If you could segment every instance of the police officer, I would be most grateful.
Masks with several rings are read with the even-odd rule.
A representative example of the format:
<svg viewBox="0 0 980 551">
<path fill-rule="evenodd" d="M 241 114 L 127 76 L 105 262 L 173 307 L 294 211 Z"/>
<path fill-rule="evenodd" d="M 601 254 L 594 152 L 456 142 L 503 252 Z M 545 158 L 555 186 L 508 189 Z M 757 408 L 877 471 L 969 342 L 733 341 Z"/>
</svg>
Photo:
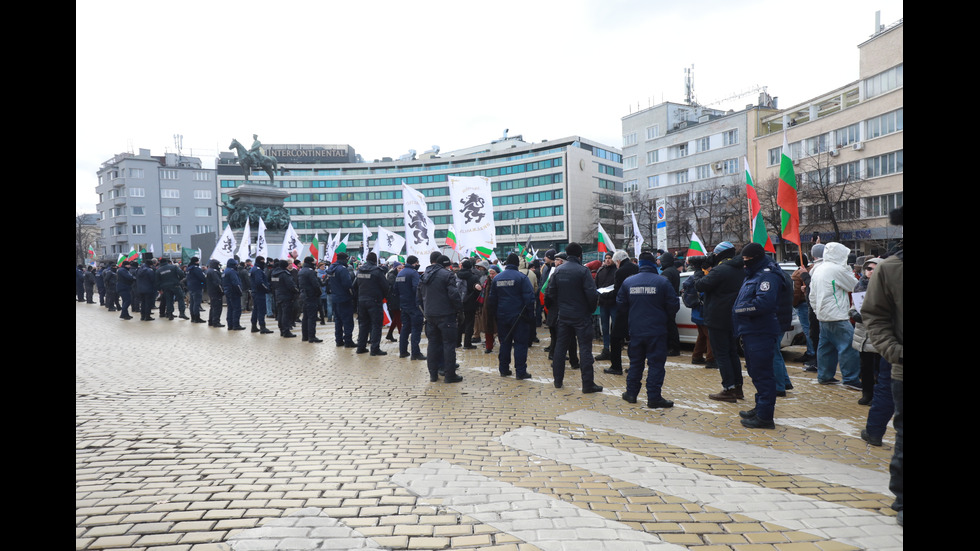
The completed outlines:
<svg viewBox="0 0 980 551">
<path fill-rule="evenodd" d="M 598 295 L 594 280 L 589 269 L 581 264 L 582 248 L 580 244 L 573 242 L 566 246 L 567 260 L 553 271 L 546 292 L 558 305 L 558 329 L 552 364 L 555 388 L 562 388 L 565 369 L 566 352 L 573 338 L 577 340 L 579 349 L 583 393 L 601 392 L 604 388 L 594 383 L 592 344 L 594 339 L 594 326 L 591 318 L 598 304 Z"/>
<path fill-rule="evenodd" d="M 776 396 L 776 386 L 773 367 L 773 357 L 776 345 L 776 337 L 782 332 L 777 316 L 780 294 L 792 291 L 784 289 L 785 284 L 780 268 L 767 257 L 762 244 L 750 243 L 743 248 L 741 255 L 745 265 L 744 271 L 746 276 L 733 306 L 733 323 L 736 336 L 742 339 L 746 368 L 756 389 L 754 409 L 740 412 L 742 426 L 749 428 L 775 429 L 773 418 Z"/>
<path fill-rule="evenodd" d="M 382 304 L 388 293 L 388 283 L 382 270 L 377 264 L 377 254 L 369 251 L 365 262 L 357 270 L 356 281 L 358 300 L 358 324 L 359 330 L 356 353 L 360 354 L 368 352 L 367 343 L 370 335 L 370 355 L 375 356 L 383 356 L 388 354 L 380 349 L 381 333 L 381 328 L 383 324 L 383 308 Z"/>
<path fill-rule="evenodd" d="M 203 294 L 206 284 L 206 275 L 201 268 L 199 264 L 200 260 L 197 256 L 193 256 L 190 260 L 189 266 L 187 270 L 186 280 L 190 299 L 190 315 L 192 323 L 203 323 L 204 321 L 200 315 L 203 298 Z"/>
<path fill-rule="evenodd" d="M 120 318 L 126 320 L 133 319 L 129 312 L 133 298 L 132 291 L 135 281 L 135 277 L 130 270 L 131 261 L 123 261 L 121 268 L 116 271 L 116 285 L 117 293 L 121 301 L 120 313 Z"/>
<path fill-rule="evenodd" d="M 454 383 L 462 381 L 462 377 L 456 374 L 455 345 L 458 330 L 457 317 L 462 308 L 462 292 L 459 281 L 454 273 L 450 270 L 451 261 L 446 255 L 440 255 L 436 262 L 427 267 L 424 274 L 420 278 L 417 294 L 417 303 L 421 308 L 425 318 L 428 343 L 427 365 L 432 383 L 438 381 L 440 369 L 445 373 L 445 383 Z"/>
<path fill-rule="evenodd" d="M 510 253 L 507 258 L 504 270 L 491 281 L 487 301 L 490 314 L 495 316 L 497 329 L 500 336 L 499 369 L 501 376 L 509 376 L 513 374 L 509 367 L 512 347 L 514 352 L 514 363 L 518 381 L 532 377 L 527 371 L 527 357 L 530 338 L 530 323 L 533 317 L 534 299 L 534 290 L 529 278 L 519 270 L 520 258 L 516 253 Z"/>
<path fill-rule="evenodd" d="M 356 346 L 353 340 L 353 329 L 354 325 L 353 316 L 354 306 L 352 293 L 353 283 L 347 266 L 349 257 L 345 252 L 337 253 L 337 260 L 327 269 L 328 283 L 331 297 L 335 327 L 335 342 L 338 347 L 354 348 Z"/>
<path fill-rule="evenodd" d="M 169 259 L 164 258 L 160 260 L 161 266 L 157 272 L 159 280 L 160 287 L 163 292 L 163 297 L 165 316 L 170 320 L 174 320 L 174 301 L 177 300 L 180 319 L 188 319 L 185 313 L 185 304 L 183 294 L 181 287 L 181 281 L 184 279 L 185 275 L 179 267 L 171 263 Z"/>
<path fill-rule="evenodd" d="M 277 319 L 280 336 L 284 338 L 293 338 L 297 335 L 291 333 L 293 314 L 294 297 L 298 294 L 298 288 L 295 280 L 289 270 L 290 262 L 286 260 L 279 260 L 277 268 L 271 273 L 278 311 Z"/>
<path fill-rule="evenodd" d="M 117 289 L 117 269 L 115 265 L 108 264 L 103 271 L 102 276 L 106 292 L 106 306 L 109 312 L 113 312 L 120 310 L 119 299 L 119 295 Z"/>
<path fill-rule="evenodd" d="M 417 256 L 411 255 L 406 259 L 406 264 L 396 275 L 393 293 L 398 293 L 401 310 L 402 326 L 399 336 L 399 358 L 411 357 L 412 360 L 425 360 L 426 356 L 421 353 L 419 345 L 424 318 L 416 302 L 416 298 L 420 279 L 418 271 L 420 264 Z M 409 343 L 412 347 L 409 353 Z"/>
<path fill-rule="evenodd" d="M 224 292 L 222 286 L 220 270 L 220 262 L 215 259 L 211 259 L 209 263 L 209 268 L 206 274 L 206 281 L 207 291 L 209 298 L 209 315 L 208 326 L 217 328 L 226 326 L 221 324 L 222 304 Z"/>
<path fill-rule="evenodd" d="M 157 275 L 153 267 L 154 259 L 147 259 L 137 271 L 136 278 L 137 286 L 137 290 L 140 300 L 140 305 L 141 321 L 151 321 L 155 319 L 151 316 L 154 300 L 158 292 Z"/>
<path fill-rule="evenodd" d="M 662 398 L 662 388 L 665 377 L 665 365 L 668 352 L 668 325 L 679 309 L 679 299 L 668 279 L 658 274 L 654 254 L 644 251 L 639 257 L 639 273 L 625 279 L 616 297 L 617 309 L 626 309 L 624 316 L 628 318 L 630 341 L 628 351 L 630 366 L 627 376 L 627 390 L 621 397 L 629 403 L 636 403 L 641 386 L 644 363 L 649 364 L 646 386 L 648 399 L 647 406 L 651 408 L 671 408 L 674 402 Z"/>
<path fill-rule="evenodd" d="M 299 272 L 298 281 L 302 298 L 303 312 L 301 331 L 302 341 L 319 344 L 323 340 L 316 337 L 316 327 L 319 308 L 321 289 L 315 267 L 315 259 L 311 256 L 306 256 L 303 266 Z"/>
<path fill-rule="evenodd" d="M 241 298 L 243 293 L 241 281 L 238 272 L 238 262 L 233 258 L 228 260 L 227 265 L 222 276 L 222 289 L 226 297 L 227 307 L 226 318 L 227 328 L 229 331 L 242 330 L 246 329 L 240 323 L 242 308 Z"/>
<path fill-rule="evenodd" d="M 249 273 L 250 282 L 253 295 L 253 308 L 251 314 L 251 333 L 269 334 L 273 332 L 266 327 L 267 300 L 266 296 L 271 290 L 265 275 L 265 258 L 261 256 L 257 256 L 254 264 Z"/>
</svg>

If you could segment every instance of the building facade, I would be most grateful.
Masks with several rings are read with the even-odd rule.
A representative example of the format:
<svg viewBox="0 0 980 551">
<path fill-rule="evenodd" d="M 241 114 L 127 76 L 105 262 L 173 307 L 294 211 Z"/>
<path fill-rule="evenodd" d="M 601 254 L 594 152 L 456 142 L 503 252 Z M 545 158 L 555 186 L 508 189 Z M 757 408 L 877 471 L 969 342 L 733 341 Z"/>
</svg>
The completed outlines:
<svg viewBox="0 0 980 551">
<path fill-rule="evenodd" d="M 219 228 L 215 170 L 203 168 L 200 159 L 171 153 L 154 157 L 148 149 L 139 149 L 139 154 L 121 153 L 102 164 L 97 173 L 98 179 L 97 192 L 99 197 L 97 206 L 99 234 L 101 244 L 97 253 L 103 258 L 114 259 L 133 250 L 152 250 L 156 256 L 171 256 L 179 258 L 182 247 L 192 248 L 192 236 L 198 234 L 214 234 Z"/>
<path fill-rule="evenodd" d="M 762 180 L 778 177 L 779 161 L 785 142 L 789 157 L 793 159 L 800 198 L 801 240 L 811 243 L 817 235 L 824 242 L 832 240 L 840 241 L 862 254 L 882 254 L 903 237 L 902 227 L 888 226 L 888 212 L 903 203 L 904 176 L 903 171 L 903 20 L 881 28 L 871 37 L 859 45 L 859 79 L 813 99 L 762 119 L 756 136 L 752 136 L 755 171 Z"/>
<path fill-rule="evenodd" d="M 307 244 L 316 233 L 322 243 L 328 233 L 350 234 L 348 249 L 360 249 L 362 223 L 375 233 L 378 225 L 403 236 L 404 220 L 401 186 L 403 182 L 426 195 L 429 216 L 437 224 L 436 239 L 441 247 L 453 221 L 448 176 L 486 176 L 491 182 L 498 252 L 525 244 L 530 236 L 534 248 L 562 247 L 570 241 L 594 242 L 597 217 L 622 226 L 622 160 L 620 151 L 579 136 L 528 144 L 520 137 L 505 137 L 490 143 L 451 152 L 428 151 L 416 159 L 414 155 L 368 163 L 350 161 L 354 151 L 345 145 L 265 145 L 266 153 L 290 150 L 290 157 L 280 159 L 274 186 L 290 192 L 285 201 L 294 229 Z M 221 154 L 216 164 L 221 201 L 228 202 L 228 191 L 245 183 L 233 154 Z M 253 183 L 268 183 L 268 177 L 258 172 L 249 177 Z M 330 159 L 322 150 L 335 150 Z M 622 239 L 622 229 L 615 238 Z"/>
<path fill-rule="evenodd" d="M 772 98 L 762 93 L 757 104 L 737 112 L 712 109 L 700 105 L 666 102 L 622 117 L 625 203 L 627 212 L 635 213 L 644 241 L 672 251 L 685 251 L 694 231 L 709 245 L 731 238 L 731 231 L 726 225 L 728 202 L 744 188 L 745 159 L 748 153 L 750 131 L 761 117 L 775 112 Z M 662 199 L 666 216 L 665 239 L 658 243 L 656 205 Z"/>
</svg>

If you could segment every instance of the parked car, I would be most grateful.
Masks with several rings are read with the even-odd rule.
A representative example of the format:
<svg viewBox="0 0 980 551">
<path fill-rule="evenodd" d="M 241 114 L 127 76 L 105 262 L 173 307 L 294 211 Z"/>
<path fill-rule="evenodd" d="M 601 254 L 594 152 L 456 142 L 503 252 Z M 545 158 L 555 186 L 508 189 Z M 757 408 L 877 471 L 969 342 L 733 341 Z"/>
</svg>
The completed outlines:
<svg viewBox="0 0 980 551">
<path fill-rule="evenodd" d="M 691 320 L 691 311 L 681 299 L 680 304 L 680 308 L 675 318 L 679 333 L 681 343 L 694 344 L 697 339 L 697 327 Z M 794 308 L 793 315 L 792 330 L 785 333 L 781 341 L 781 347 L 792 346 L 790 345 L 799 344 L 805 341 L 805 336 Z M 781 263 L 780 268 L 788 274 L 792 274 L 797 267 L 791 263 Z M 681 286 L 693 272 L 682 272 L 680 275 Z"/>
</svg>

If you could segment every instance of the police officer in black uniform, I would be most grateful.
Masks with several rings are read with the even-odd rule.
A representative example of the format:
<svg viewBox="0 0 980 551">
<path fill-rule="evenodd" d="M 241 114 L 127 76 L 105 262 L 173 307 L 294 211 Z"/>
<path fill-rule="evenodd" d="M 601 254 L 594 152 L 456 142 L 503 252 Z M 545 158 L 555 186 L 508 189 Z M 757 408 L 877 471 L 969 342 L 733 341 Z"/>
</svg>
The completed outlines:
<svg viewBox="0 0 980 551">
<path fill-rule="evenodd" d="M 462 308 L 462 292 L 458 278 L 450 269 L 451 261 L 446 255 L 440 255 L 437 261 L 426 268 L 425 273 L 421 276 L 417 294 L 417 303 L 422 310 L 425 318 L 426 335 L 428 339 L 427 362 L 431 382 L 438 381 L 440 369 L 444 371 L 446 383 L 462 382 L 462 377 L 456 374 L 455 347 L 458 332 L 457 317 Z"/>
<path fill-rule="evenodd" d="M 421 353 L 419 345 L 424 318 L 416 302 L 417 292 L 420 280 L 418 271 L 420 264 L 417 256 L 411 255 L 407 258 L 405 267 L 400 270 L 396 276 L 394 292 L 398 294 L 401 307 L 402 328 L 399 337 L 399 358 L 409 357 L 413 360 L 425 360 L 426 356 Z"/>
<path fill-rule="evenodd" d="M 293 310 L 294 300 L 298 292 L 296 281 L 288 269 L 290 262 L 286 260 L 280 260 L 277 267 L 272 273 L 272 278 L 278 310 L 277 322 L 281 337 L 293 339 L 296 335 L 291 332 L 294 314 Z"/>
<path fill-rule="evenodd" d="M 388 293 L 388 282 L 383 272 L 377 264 L 377 254 L 371 251 L 367 256 L 366 262 L 359 266 L 356 275 L 356 282 L 358 301 L 358 322 L 359 330 L 356 353 L 368 353 L 367 344 L 369 334 L 371 347 L 370 352 L 371 356 L 383 356 L 388 354 L 380 349 L 381 335 L 381 328 L 383 324 L 383 308 L 382 304 Z"/>
<path fill-rule="evenodd" d="M 581 264 L 582 246 L 572 241 L 566 248 L 567 261 L 553 271 L 545 293 L 558 304 L 558 329 L 552 364 L 555 388 L 562 388 L 565 370 L 566 352 L 573 338 L 578 340 L 583 393 L 601 392 L 604 388 L 594 383 L 592 344 L 594 337 L 594 326 L 592 320 L 592 315 L 598 305 L 598 293 L 590 270 Z"/>
<path fill-rule="evenodd" d="M 316 272 L 314 258 L 308 255 L 304 260 L 303 266 L 299 272 L 298 278 L 303 307 L 303 315 L 301 323 L 301 332 L 302 340 L 311 343 L 319 343 L 323 340 L 316 337 L 316 324 L 319 307 L 321 290 L 319 279 Z"/>
</svg>

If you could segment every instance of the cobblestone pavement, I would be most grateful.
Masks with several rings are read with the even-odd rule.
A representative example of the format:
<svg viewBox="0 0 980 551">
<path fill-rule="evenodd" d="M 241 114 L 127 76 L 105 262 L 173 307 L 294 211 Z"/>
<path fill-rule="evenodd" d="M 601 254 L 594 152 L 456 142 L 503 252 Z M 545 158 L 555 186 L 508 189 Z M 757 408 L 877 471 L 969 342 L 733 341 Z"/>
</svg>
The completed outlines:
<svg viewBox="0 0 980 551">
<path fill-rule="evenodd" d="M 637 549 L 760 550 L 787 551 L 903 548 L 903 532 L 896 524 L 886 481 L 894 434 L 890 426 L 882 448 L 870 447 L 858 437 L 869 409 L 856 403 L 861 394 L 838 386 L 822 386 L 797 363 L 788 362 L 794 389 L 776 403 L 776 430 L 749 430 L 739 424 L 738 410 L 751 408 L 750 399 L 733 405 L 706 398 L 721 389 L 718 371 L 690 365 L 690 349 L 669 360 L 664 395 L 675 402 L 674 409 L 653 410 L 621 400 L 625 378 L 600 372 L 609 362 L 597 362 L 596 381 L 607 389 L 599 394 L 582 395 L 577 373 L 566 373 L 564 389 L 554 389 L 546 356 L 547 330 L 529 356 L 531 379 L 501 378 L 496 370 L 496 355 L 459 349 L 461 384 L 430 383 L 424 362 L 398 359 L 396 344 L 385 342 L 386 357 L 363 355 L 332 345 L 332 324 L 319 326 L 319 345 L 180 321 L 123 321 L 96 305 L 78 303 L 76 310 L 76 549 L 128 549 L 162 551 L 220 551 L 342 549 L 628 550 Z M 803 350 L 784 349 L 787 360 Z M 746 375 L 746 396 L 754 393 Z"/>
</svg>

